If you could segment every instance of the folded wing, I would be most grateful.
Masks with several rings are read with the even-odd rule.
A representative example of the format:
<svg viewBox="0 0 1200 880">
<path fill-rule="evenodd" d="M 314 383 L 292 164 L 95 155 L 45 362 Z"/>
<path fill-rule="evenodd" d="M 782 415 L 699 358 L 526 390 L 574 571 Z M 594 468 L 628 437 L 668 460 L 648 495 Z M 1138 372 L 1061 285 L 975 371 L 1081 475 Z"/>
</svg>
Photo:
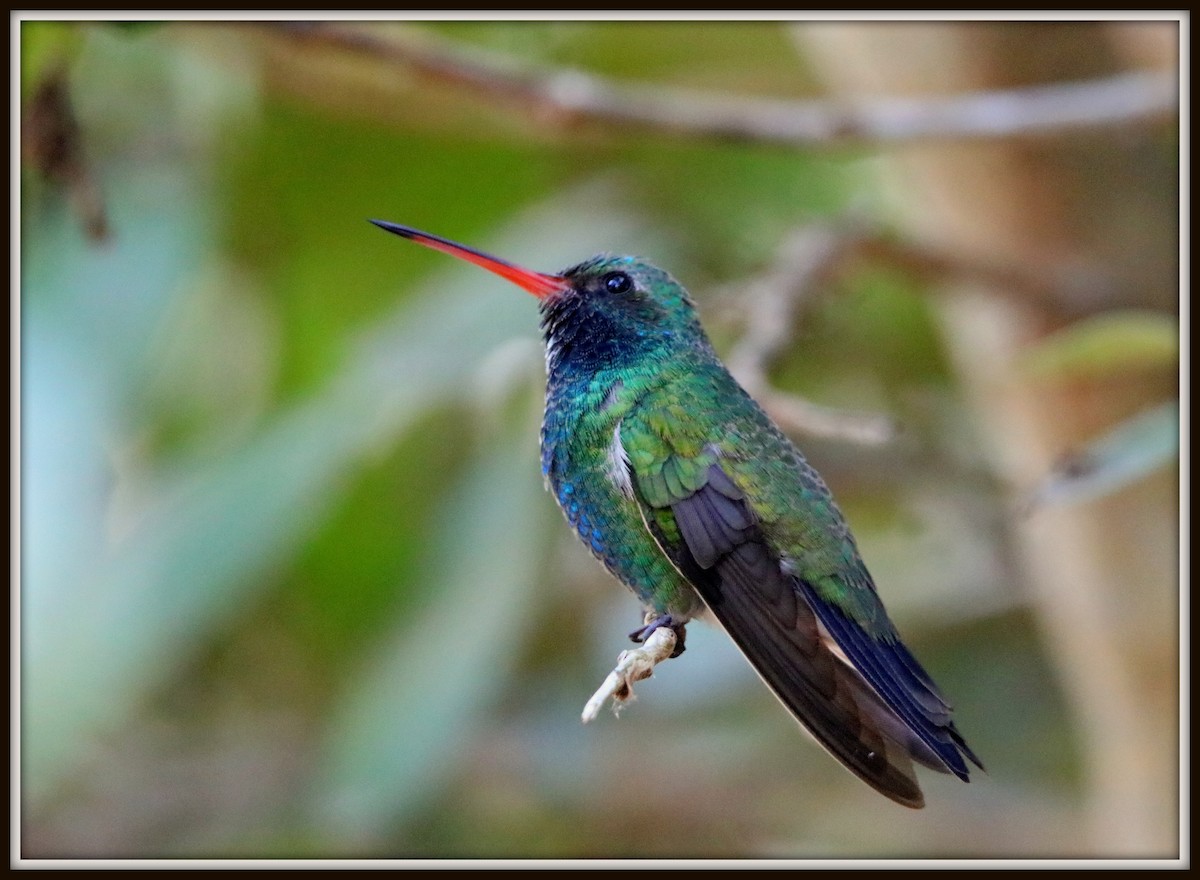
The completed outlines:
<svg viewBox="0 0 1200 880">
<path fill-rule="evenodd" d="M 658 454 L 633 456 L 632 484 L 647 526 L 663 550 L 694 587 L 763 680 L 816 740 L 860 778 L 893 800 L 913 808 L 924 805 L 912 761 L 968 779 L 963 755 L 978 763 L 953 725 L 949 707 L 930 679 L 888 625 L 883 637 L 867 632 L 852 616 L 787 566 L 765 533 L 750 501 L 712 447 L 686 444 L 695 454 L 684 455 L 659 433 L 658 443 L 642 443 L 639 452 L 653 446 Z M 877 602 L 870 583 L 848 585 L 848 589 L 870 589 L 869 601 Z M 627 431 L 631 443 L 639 442 L 639 427 L 632 424 Z"/>
</svg>

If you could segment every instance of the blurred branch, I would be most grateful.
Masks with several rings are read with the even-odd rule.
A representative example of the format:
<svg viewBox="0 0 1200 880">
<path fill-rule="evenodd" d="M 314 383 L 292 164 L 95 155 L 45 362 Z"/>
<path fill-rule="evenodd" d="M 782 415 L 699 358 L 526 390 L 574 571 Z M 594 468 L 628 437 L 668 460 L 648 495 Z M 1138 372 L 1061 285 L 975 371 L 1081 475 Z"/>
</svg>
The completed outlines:
<svg viewBox="0 0 1200 880">
<path fill-rule="evenodd" d="M 844 225 L 802 229 L 795 240 L 785 242 L 780 248 L 774 264 L 750 283 L 754 291 L 772 285 L 812 290 L 829 281 L 839 271 L 858 262 L 876 263 L 898 270 L 926 283 L 962 282 L 985 285 L 1006 298 L 1032 303 L 1052 316 L 1065 320 L 1083 317 L 1100 311 L 1141 303 L 1140 291 L 1127 288 L 1112 276 L 1094 268 L 1077 265 L 1029 265 L 996 259 L 982 254 L 951 250 L 931 243 L 899 239 L 851 220 Z M 742 298 L 747 286 L 740 282 L 734 295 L 737 309 L 743 309 Z M 792 292 L 797 309 L 809 296 L 803 289 Z M 799 244 L 801 238 L 813 237 L 812 245 Z"/>
<path fill-rule="evenodd" d="M 740 285 L 739 302 L 746 315 L 745 333 L 727 357 L 728 367 L 741 383 L 783 427 L 812 435 L 843 438 L 866 444 L 883 444 L 895 435 L 895 427 L 888 417 L 873 413 L 858 413 L 824 407 L 802 398 L 774 389 L 769 383 L 768 370 L 792 341 L 796 317 L 802 303 L 819 287 L 843 256 L 844 240 L 828 228 L 810 227 L 801 230 L 785 241 L 771 267 L 748 285 Z"/>
<path fill-rule="evenodd" d="M 104 241 L 109 235 L 106 211 L 100 189 L 85 160 L 82 136 L 70 96 L 70 86 L 65 67 L 58 66 L 47 72 L 30 97 L 24 110 L 21 128 L 21 158 L 46 179 L 65 191 L 90 240 L 94 242 Z"/>
<path fill-rule="evenodd" d="M 770 386 L 769 369 L 792 343 L 802 311 L 837 274 L 860 262 L 882 263 L 929 283 L 954 281 L 984 284 L 1011 298 L 1036 303 L 1040 309 L 1064 319 L 1086 315 L 1136 298 L 1136 292 L 1125 291 L 1114 279 L 1081 267 L 1027 267 L 970 254 L 954 253 L 925 243 L 892 239 L 875 230 L 849 225 L 843 228 L 814 225 L 800 229 L 782 243 L 771 266 L 752 279 L 739 281 L 725 296 L 743 321 L 744 333 L 726 359 L 731 372 L 784 428 L 806 434 L 843 439 L 867 445 L 885 444 L 895 436 L 896 426 L 885 415 L 828 408 Z"/>
<path fill-rule="evenodd" d="M 999 295 L 1036 304 L 1038 308 L 1062 319 L 1081 317 L 1104 309 L 1142 302 L 1141 291 L 1127 290 L 1113 277 L 1095 269 L 1078 265 L 1032 266 L 999 260 L 979 254 L 953 252 L 945 248 L 921 242 L 896 240 L 875 232 L 863 230 L 843 232 L 846 255 L 890 265 L 929 283 L 956 281 L 988 285 Z"/>
<path fill-rule="evenodd" d="M 508 56 L 423 33 L 322 23 L 271 24 L 309 43 L 360 54 L 478 92 L 524 105 L 562 125 L 584 120 L 629 123 L 660 131 L 731 140 L 802 146 L 822 146 L 1057 135 L 1072 131 L 1146 124 L 1178 116 L 1177 81 L 1161 75 L 1135 72 L 1089 81 L 938 96 L 877 98 L 846 102 L 777 99 L 624 83 L 569 68 L 531 65 Z"/>
<path fill-rule="evenodd" d="M 1029 514 L 1046 505 L 1079 503 L 1115 493 L 1177 458 L 1179 453 L 1179 401 L 1172 401 L 1136 414 L 1084 446 L 1060 457 L 1052 469 L 1021 505 L 1021 513 Z"/>
<path fill-rule="evenodd" d="M 653 631 L 641 646 L 624 651 L 619 655 L 617 665 L 586 704 L 581 716 L 584 724 L 594 720 L 605 703 L 611 698 L 616 706 L 633 698 L 632 683 L 649 678 L 655 666 L 669 658 L 676 647 L 676 634 L 669 626 L 661 626 Z"/>
</svg>

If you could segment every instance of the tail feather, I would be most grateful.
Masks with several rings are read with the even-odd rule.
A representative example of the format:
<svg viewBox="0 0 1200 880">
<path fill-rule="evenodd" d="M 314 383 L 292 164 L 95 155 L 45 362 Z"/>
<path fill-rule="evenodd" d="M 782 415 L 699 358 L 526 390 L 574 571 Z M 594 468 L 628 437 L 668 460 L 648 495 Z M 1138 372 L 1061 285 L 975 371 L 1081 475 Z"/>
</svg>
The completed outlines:
<svg viewBox="0 0 1200 880">
<path fill-rule="evenodd" d="M 965 781 L 969 781 L 969 772 L 963 754 L 981 767 L 955 727 L 948 705 L 927 674 L 898 639 L 874 639 L 839 609 L 823 601 L 811 585 L 799 580 L 797 585 L 806 600 L 855 667 L 895 713 L 940 759 L 950 771 Z"/>
<path fill-rule="evenodd" d="M 851 668 L 841 661 L 823 640 L 815 615 L 793 588 L 764 543 L 746 542 L 715 565 L 715 575 L 697 586 L 702 597 L 765 683 L 823 747 L 873 788 L 901 804 L 916 808 L 925 802 L 912 766 L 913 757 L 925 765 L 940 763 L 923 743 L 913 750 L 911 734 Z"/>
</svg>

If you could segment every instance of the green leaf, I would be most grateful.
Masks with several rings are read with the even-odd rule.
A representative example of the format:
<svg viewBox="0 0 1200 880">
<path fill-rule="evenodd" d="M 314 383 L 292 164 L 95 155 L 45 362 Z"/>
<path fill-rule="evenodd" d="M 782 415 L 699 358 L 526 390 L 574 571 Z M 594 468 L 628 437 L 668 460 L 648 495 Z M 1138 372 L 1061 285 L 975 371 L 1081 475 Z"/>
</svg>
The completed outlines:
<svg viewBox="0 0 1200 880">
<path fill-rule="evenodd" d="M 1175 365 L 1179 358 L 1179 325 L 1174 317 L 1156 312 L 1136 310 L 1126 310 L 1100 314 L 1077 322 L 1042 339 L 1023 358 L 1020 366 L 1032 376 L 1053 378 L 1075 378 L 1098 377 L 1136 370 L 1145 370 Z"/>
</svg>

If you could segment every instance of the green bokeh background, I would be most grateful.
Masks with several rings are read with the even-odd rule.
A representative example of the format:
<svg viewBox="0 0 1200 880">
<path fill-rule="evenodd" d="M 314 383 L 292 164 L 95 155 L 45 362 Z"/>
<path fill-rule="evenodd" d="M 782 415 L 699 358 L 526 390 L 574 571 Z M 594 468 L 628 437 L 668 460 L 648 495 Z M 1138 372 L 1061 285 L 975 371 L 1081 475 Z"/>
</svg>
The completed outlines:
<svg viewBox="0 0 1200 880">
<path fill-rule="evenodd" d="M 812 308 L 774 377 L 779 387 L 837 407 L 885 412 L 905 427 L 900 441 L 878 448 L 825 439 L 798 439 L 838 494 L 901 631 L 954 701 L 962 729 L 991 772 L 970 785 L 924 773 L 928 809 L 909 813 L 873 795 L 801 735 L 715 626 L 692 626 L 687 655 L 661 668 L 622 715 L 582 727 L 578 713 L 639 620 L 638 605 L 576 545 L 541 485 L 537 462 L 542 367 L 535 301 L 478 270 L 383 234 L 365 221 L 376 216 L 444 234 L 541 270 L 555 270 L 602 250 L 641 252 L 687 283 L 721 349 L 741 330 L 727 287 L 761 269 L 795 226 L 855 214 L 887 223 L 866 149 L 807 151 L 654 135 L 613 125 L 565 127 L 404 71 L 319 52 L 259 25 L 23 23 L 23 91 L 65 63 L 89 164 L 103 193 L 113 235 L 91 243 L 61 189 L 27 169 L 21 173 L 22 617 L 22 845 L 28 857 L 713 858 L 913 857 L 1077 854 L 1051 830 L 1081 810 L 1078 741 L 1011 556 L 1008 495 L 989 472 L 924 287 L 901 272 L 874 266 L 843 274 Z M 421 26 L 465 43 L 630 80 L 787 97 L 813 93 L 816 84 L 779 23 L 460 23 Z"/>
</svg>

